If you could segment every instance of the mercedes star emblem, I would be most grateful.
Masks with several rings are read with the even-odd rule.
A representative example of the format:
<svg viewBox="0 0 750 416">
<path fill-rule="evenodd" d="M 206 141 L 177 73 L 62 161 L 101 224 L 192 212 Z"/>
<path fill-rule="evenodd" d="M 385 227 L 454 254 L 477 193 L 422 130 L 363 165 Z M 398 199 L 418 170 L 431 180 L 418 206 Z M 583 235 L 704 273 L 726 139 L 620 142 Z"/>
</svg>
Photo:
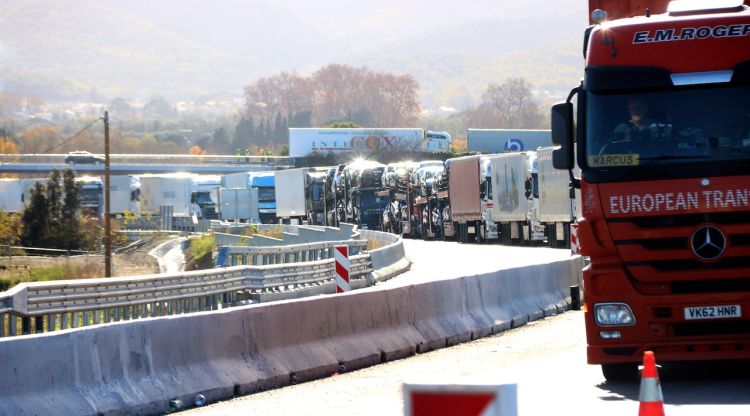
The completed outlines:
<svg viewBox="0 0 750 416">
<path fill-rule="evenodd" d="M 690 243 L 693 252 L 698 259 L 709 261 L 718 259 L 724 252 L 726 248 L 726 237 L 720 229 L 714 226 L 706 225 L 697 229 L 692 235 Z"/>
</svg>

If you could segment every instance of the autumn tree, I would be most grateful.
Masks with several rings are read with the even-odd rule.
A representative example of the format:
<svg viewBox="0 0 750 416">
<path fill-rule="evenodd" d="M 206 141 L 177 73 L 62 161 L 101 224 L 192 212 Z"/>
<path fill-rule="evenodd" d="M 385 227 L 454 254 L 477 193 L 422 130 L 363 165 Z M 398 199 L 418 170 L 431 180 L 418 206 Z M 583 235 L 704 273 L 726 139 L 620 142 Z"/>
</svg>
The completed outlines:
<svg viewBox="0 0 750 416">
<path fill-rule="evenodd" d="M 20 240 L 21 223 L 19 215 L 8 213 L 0 210 L 0 244 L 5 245 L 17 245 Z"/>
<path fill-rule="evenodd" d="M 18 154 L 18 149 L 16 144 L 11 138 L 5 137 L 0 137 L 0 154 Z"/>
<path fill-rule="evenodd" d="M 247 144 L 281 144 L 287 142 L 288 127 L 308 127 L 340 121 L 349 121 L 368 127 L 410 127 L 415 125 L 420 111 L 417 97 L 419 85 L 410 75 L 396 75 L 371 71 L 365 68 L 355 68 L 343 65 L 329 65 L 317 71 L 309 77 L 303 77 L 294 73 L 283 72 L 274 76 L 260 79 L 245 88 L 246 105 L 243 118 L 256 127 Z M 241 148 L 239 139 L 236 133 L 233 147 Z"/>
<path fill-rule="evenodd" d="M 521 129 L 542 128 L 544 124 L 544 115 L 538 102 L 532 94 L 532 86 L 525 78 L 509 78 L 502 84 L 490 83 L 482 96 L 482 101 L 480 105 L 467 111 L 469 125 L 473 128 L 490 128 Z"/>
</svg>

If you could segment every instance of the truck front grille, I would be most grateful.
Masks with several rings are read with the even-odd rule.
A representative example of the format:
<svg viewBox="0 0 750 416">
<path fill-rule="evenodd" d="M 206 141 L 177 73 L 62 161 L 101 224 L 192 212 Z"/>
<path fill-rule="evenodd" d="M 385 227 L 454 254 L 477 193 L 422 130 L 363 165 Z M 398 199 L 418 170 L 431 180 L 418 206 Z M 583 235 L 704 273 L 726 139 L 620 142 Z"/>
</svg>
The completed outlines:
<svg viewBox="0 0 750 416">
<path fill-rule="evenodd" d="M 608 221 L 609 230 L 619 253 L 631 278 L 636 282 L 636 286 L 659 285 L 663 287 L 671 287 L 671 293 L 709 293 L 750 291 L 750 210 L 741 212 L 612 219 Z M 691 247 L 691 239 L 695 232 L 704 224 L 709 224 L 720 229 L 726 238 L 726 248 L 720 257 L 713 261 L 704 261 L 698 258 Z"/>
</svg>

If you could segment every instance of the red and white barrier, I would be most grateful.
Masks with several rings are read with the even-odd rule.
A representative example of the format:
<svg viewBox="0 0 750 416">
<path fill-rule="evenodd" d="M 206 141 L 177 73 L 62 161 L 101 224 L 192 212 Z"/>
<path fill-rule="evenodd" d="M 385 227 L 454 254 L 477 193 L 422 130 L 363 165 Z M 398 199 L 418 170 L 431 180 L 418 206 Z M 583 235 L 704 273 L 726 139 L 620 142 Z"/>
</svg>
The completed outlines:
<svg viewBox="0 0 750 416">
<path fill-rule="evenodd" d="M 570 245 L 572 254 L 579 254 L 579 245 L 577 233 L 577 223 L 571 223 L 570 226 L 570 237 L 571 243 Z"/>
<path fill-rule="evenodd" d="M 517 388 L 515 384 L 494 385 L 464 384 L 408 384 L 403 385 L 405 416 L 517 416 Z"/>
<path fill-rule="evenodd" d="M 334 246 L 335 272 L 335 277 L 337 288 L 337 293 L 347 292 L 351 290 L 350 277 L 351 265 L 349 259 L 349 250 L 347 245 L 342 245 L 340 246 Z"/>
</svg>

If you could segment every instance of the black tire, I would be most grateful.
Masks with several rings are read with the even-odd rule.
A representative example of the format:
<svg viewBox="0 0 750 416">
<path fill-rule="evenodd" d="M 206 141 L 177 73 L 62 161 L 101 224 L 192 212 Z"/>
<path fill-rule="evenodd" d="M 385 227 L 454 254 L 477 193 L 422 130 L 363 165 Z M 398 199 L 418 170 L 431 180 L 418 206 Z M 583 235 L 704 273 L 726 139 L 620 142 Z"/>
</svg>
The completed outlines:
<svg viewBox="0 0 750 416">
<path fill-rule="evenodd" d="M 630 381 L 637 380 L 639 375 L 638 370 L 638 365 L 634 363 L 621 363 L 617 364 L 601 364 L 602 373 L 607 381 L 615 382 L 622 381 Z"/>
<path fill-rule="evenodd" d="M 476 223 L 476 239 L 477 243 L 482 244 L 483 244 L 487 241 L 486 236 L 486 231 L 485 224 L 484 224 L 480 221 Z"/>
<path fill-rule="evenodd" d="M 558 247 L 570 249 L 571 248 L 570 227 L 570 223 L 563 223 L 563 239 L 560 243 L 559 241 Z"/>
<path fill-rule="evenodd" d="M 556 227 L 554 223 L 550 224 L 547 224 L 546 229 L 547 227 L 547 233 L 548 243 L 549 247 L 554 248 L 558 247 L 557 246 Z"/>
</svg>

